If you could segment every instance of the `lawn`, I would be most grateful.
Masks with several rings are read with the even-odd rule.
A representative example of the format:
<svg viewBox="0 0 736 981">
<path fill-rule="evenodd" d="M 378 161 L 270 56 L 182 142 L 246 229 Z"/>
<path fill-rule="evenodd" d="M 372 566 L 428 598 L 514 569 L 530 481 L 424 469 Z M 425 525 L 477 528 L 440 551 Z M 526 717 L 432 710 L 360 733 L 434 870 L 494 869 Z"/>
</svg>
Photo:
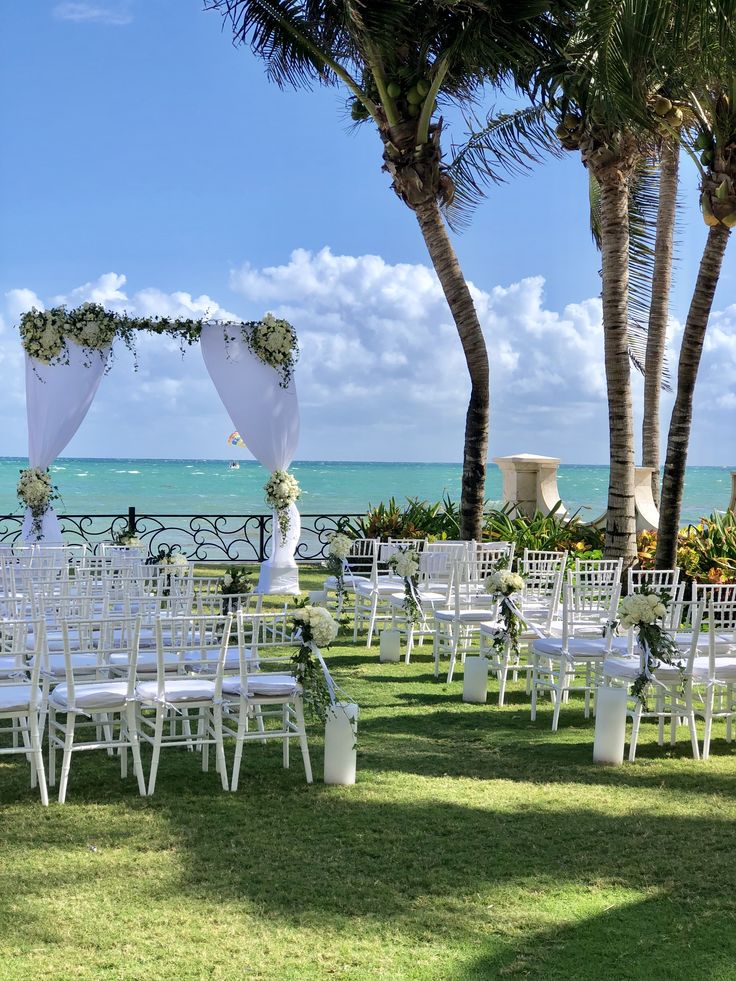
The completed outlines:
<svg viewBox="0 0 736 981">
<path fill-rule="evenodd" d="M 297 750 L 290 771 L 282 770 L 277 744 L 247 746 L 238 794 L 222 793 L 215 771 L 202 775 L 195 755 L 174 750 L 163 753 L 155 797 L 140 799 L 133 778 L 121 783 L 115 761 L 97 753 L 74 757 L 67 804 L 43 809 L 29 788 L 27 766 L 10 758 L 0 762 L 0 979 L 110 979 L 371 978 L 472 980 L 489 978 L 604 979 L 736 979 L 736 746 L 726 746 L 720 728 L 707 764 L 691 760 L 685 728 L 675 751 L 657 748 L 653 727 L 644 725 L 636 763 L 612 770 L 592 765 L 593 730 L 577 700 L 564 707 L 560 732 L 551 734 L 548 702 L 532 724 L 521 684 L 513 687 L 506 708 L 462 704 L 462 673 L 450 687 L 432 678 L 429 651 L 421 649 L 411 665 L 378 663 L 378 650 L 339 641 L 329 654 L 335 677 L 360 702 L 359 783 L 347 789 L 305 784 Z M 316 724 L 309 739 L 316 776 L 321 776 L 322 746 Z"/>
</svg>

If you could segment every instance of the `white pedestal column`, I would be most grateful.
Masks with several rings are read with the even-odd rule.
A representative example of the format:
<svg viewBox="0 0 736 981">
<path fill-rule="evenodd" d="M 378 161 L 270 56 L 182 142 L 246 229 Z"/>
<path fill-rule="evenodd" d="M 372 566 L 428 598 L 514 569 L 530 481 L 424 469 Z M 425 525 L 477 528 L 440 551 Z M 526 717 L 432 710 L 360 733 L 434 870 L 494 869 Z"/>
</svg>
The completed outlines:
<svg viewBox="0 0 736 981">
<path fill-rule="evenodd" d="M 494 458 L 493 462 L 498 465 L 503 477 L 504 504 L 514 504 L 522 514 L 532 517 L 537 510 L 547 515 L 553 509 L 560 499 L 557 483 L 557 476 L 560 459 L 530 454 L 518 454 L 509 456 Z M 561 506 L 556 512 L 560 517 L 567 513 L 565 507 Z"/>
<path fill-rule="evenodd" d="M 401 654 L 400 631 L 393 629 L 382 630 L 380 637 L 380 645 L 379 662 L 399 662 Z"/>
<path fill-rule="evenodd" d="M 485 657 L 477 656 L 466 656 L 464 665 L 463 692 L 463 702 L 482 704 L 486 703 L 487 697 L 488 667 L 488 661 Z"/>
<path fill-rule="evenodd" d="M 596 711 L 593 757 L 594 762 L 611 765 L 619 765 L 623 764 L 626 725 L 627 688 L 600 686 L 597 690 L 595 707 Z"/>
<path fill-rule="evenodd" d="M 356 780 L 357 752 L 357 723 L 359 708 L 355 703 L 338 702 L 328 710 L 325 729 L 324 780 L 325 784 L 342 785 L 353 785 Z"/>
</svg>

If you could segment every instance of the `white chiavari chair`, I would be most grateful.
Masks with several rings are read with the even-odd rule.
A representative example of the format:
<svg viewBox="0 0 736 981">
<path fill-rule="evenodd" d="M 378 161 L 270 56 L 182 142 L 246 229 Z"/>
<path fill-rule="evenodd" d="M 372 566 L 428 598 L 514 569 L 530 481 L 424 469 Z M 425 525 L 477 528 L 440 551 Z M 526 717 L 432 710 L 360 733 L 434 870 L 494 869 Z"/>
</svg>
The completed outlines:
<svg viewBox="0 0 736 981">
<path fill-rule="evenodd" d="M 132 752 L 134 770 L 140 794 L 145 795 L 145 783 L 141 760 L 136 715 L 136 669 L 139 623 L 138 618 L 115 618 L 74 623 L 63 622 L 65 673 L 64 681 L 55 687 L 48 698 L 49 728 L 49 784 L 54 787 L 56 780 L 56 751 L 63 751 L 58 797 L 60 803 L 65 803 L 72 757 L 75 752 L 104 750 L 110 755 L 117 753 L 120 758 L 121 777 L 126 778 L 128 749 Z M 75 652 L 79 634 L 93 636 L 98 665 L 95 680 L 80 677 L 75 664 Z M 108 667 L 111 656 L 124 651 L 128 667 L 128 677 L 119 680 L 111 677 Z"/>
<path fill-rule="evenodd" d="M 31 767 L 31 788 L 38 786 L 42 803 L 48 806 L 48 791 L 42 752 L 43 722 L 45 712 L 43 691 L 40 684 L 41 655 L 44 645 L 44 621 L 0 620 L 0 755 L 25 755 Z M 26 663 L 26 655 L 31 652 L 31 664 Z M 33 646 L 29 648 L 29 638 Z"/>
</svg>

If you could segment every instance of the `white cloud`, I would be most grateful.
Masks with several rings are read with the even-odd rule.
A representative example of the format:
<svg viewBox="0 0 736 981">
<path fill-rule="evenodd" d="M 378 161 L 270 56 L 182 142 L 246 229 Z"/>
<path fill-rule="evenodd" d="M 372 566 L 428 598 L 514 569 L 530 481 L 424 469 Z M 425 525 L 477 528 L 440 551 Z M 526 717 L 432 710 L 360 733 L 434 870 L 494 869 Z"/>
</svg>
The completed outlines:
<svg viewBox="0 0 736 981">
<path fill-rule="evenodd" d="M 123 26 L 131 23 L 133 19 L 126 2 L 109 4 L 101 4 L 77 0 L 77 2 L 63 2 L 56 5 L 53 10 L 54 16 L 60 20 L 78 23 L 95 23 L 112 26 Z"/>
<path fill-rule="evenodd" d="M 9 291 L 5 294 L 7 314 L 10 319 L 14 321 L 20 318 L 21 314 L 34 308 L 41 310 L 45 309 L 45 305 L 40 299 L 34 291 L 24 288 L 17 288 Z"/>
<path fill-rule="evenodd" d="M 337 256 L 325 249 L 315 253 L 297 249 L 283 265 L 260 268 L 247 264 L 231 273 L 231 285 L 248 307 L 285 316 L 297 326 L 302 351 L 297 376 L 302 415 L 301 457 L 319 459 L 459 460 L 469 384 L 461 346 L 440 287 L 431 270 L 422 265 L 390 264 L 378 256 Z M 531 277 L 512 284 L 485 289 L 470 284 L 488 344 L 491 367 L 491 455 L 534 451 L 562 457 L 567 462 L 605 462 L 607 455 L 607 421 L 600 300 L 579 298 L 558 311 L 546 307 L 543 277 Z M 182 357 L 175 342 L 144 336 L 138 344 L 140 369 L 136 376 L 125 350 L 104 381 L 94 407 L 70 451 L 85 455 L 220 456 L 230 424 L 195 348 Z M 736 406 L 736 306 L 714 314 L 704 353 L 697 395 L 691 462 L 720 463 L 736 455 L 736 436 L 727 416 Z M 125 276 L 110 271 L 58 298 L 72 304 L 89 298 L 132 313 L 238 319 L 223 299 L 150 287 L 129 293 Z M 7 432 L 17 434 L 20 450 L 25 441 L 22 411 L 22 361 L 17 333 L 7 330 L 0 334 L 0 369 L 9 380 L 4 396 L 12 417 Z M 6 293 L 6 315 L 10 322 L 35 296 L 29 289 Z M 666 431 L 672 397 L 664 399 L 662 428 Z M 670 346 L 678 344 L 682 326 L 673 322 Z M 641 382 L 634 378 L 635 404 L 640 406 Z"/>
</svg>

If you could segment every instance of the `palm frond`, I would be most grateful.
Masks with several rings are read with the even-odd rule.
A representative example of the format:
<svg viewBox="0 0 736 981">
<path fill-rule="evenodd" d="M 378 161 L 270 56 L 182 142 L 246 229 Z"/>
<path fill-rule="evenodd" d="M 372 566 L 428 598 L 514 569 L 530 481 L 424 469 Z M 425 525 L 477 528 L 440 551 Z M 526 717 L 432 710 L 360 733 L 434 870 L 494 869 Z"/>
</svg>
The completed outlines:
<svg viewBox="0 0 736 981">
<path fill-rule="evenodd" d="M 446 214 L 452 227 L 460 227 L 466 223 L 489 186 L 504 182 L 506 178 L 527 172 L 546 155 L 561 156 L 562 150 L 553 128 L 553 120 L 547 107 L 542 105 L 533 105 L 507 113 L 490 114 L 484 122 L 474 117 L 466 117 L 466 124 L 469 128 L 467 140 L 463 145 L 451 145 L 452 158 L 446 169 L 455 186 L 455 199 Z"/>
</svg>

